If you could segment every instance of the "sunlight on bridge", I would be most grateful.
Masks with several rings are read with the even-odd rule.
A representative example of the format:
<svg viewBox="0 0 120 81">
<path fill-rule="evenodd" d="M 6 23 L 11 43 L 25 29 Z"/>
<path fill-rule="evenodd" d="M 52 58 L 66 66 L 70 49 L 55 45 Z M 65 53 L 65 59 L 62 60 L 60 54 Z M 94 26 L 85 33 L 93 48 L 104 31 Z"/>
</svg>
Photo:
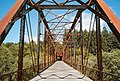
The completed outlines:
<svg viewBox="0 0 120 81">
<path fill-rule="evenodd" d="M 62 61 L 56 61 L 53 65 L 38 75 L 34 78 L 29 81 L 69 81 L 67 80 L 72 81 L 92 81 L 92 80 L 85 76 L 78 71 L 68 65 Z"/>
<path fill-rule="evenodd" d="M 120 69 L 120 60 L 118 57 L 120 53 L 120 22 L 118 18 L 103 0 L 46 0 L 16 0 L 16 2 L 0 22 L 0 81 L 58 81 L 98 81 L 120 81 L 120 75 L 119 77 L 120 72 L 119 67 Z M 103 21 L 108 27 L 102 25 Z M 5 39 L 8 38 L 8 41 Z M 13 39 L 12 41 L 11 43 L 11 39 Z M 5 1 L 3 0 L 0 2 Z"/>
</svg>

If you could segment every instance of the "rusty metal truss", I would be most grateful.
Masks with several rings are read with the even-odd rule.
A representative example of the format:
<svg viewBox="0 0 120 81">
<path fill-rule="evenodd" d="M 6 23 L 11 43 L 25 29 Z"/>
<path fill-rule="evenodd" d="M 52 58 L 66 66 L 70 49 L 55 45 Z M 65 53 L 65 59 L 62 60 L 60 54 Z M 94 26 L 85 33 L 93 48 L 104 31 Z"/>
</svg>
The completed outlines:
<svg viewBox="0 0 120 81">
<path fill-rule="evenodd" d="M 119 20 L 112 11 L 106 4 L 103 0 L 90 0 L 86 2 L 86 3 L 81 0 L 64 0 L 59 2 L 58 0 L 38 0 L 38 2 L 34 2 L 33 0 L 17 0 L 15 4 L 13 6 L 5 16 L 0 22 L 0 45 L 1 45 L 11 29 L 14 24 L 17 20 L 21 19 L 20 42 L 19 48 L 18 65 L 18 81 L 22 81 L 23 71 L 22 73 L 23 67 L 23 58 L 24 38 L 24 31 L 25 27 L 26 15 L 32 10 L 36 10 L 38 13 L 38 29 L 37 37 L 38 37 L 37 41 L 38 43 L 36 59 L 36 72 L 39 73 L 39 57 L 40 51 L 39 53 L 40 47 L 40 35 L 43 35 L 44 37 L 44 65 L 42 66 L 47 67 L 46 62 L 48 59 L 48 66 L 50 65 L 49 62 L 52 60 L 56 61 L 56 57 L 59 56 L 63 56 L 62 60 L 66 60 L 67 57 L 69 57 L 71 57 L 69 59 L 72 63 L 71 54 L 70 54 L 67 56 L 66 55 L 66 50 L 69 48 L 69 53 L 72 49 L 70 47 L 72 47 L 71 43 L 74 44 L 74 49 L 76 48 L 77 47 L 75 41 L 77 40 L 72 40 L 71 37 L 74 38 L 78 36 L 80 36 L 80 48 L 82 56 L 81 59 L 83 59 L 83 47 L 82 26 L 82 13 L 87 9 L 92 12 L 95 16 L 96 20 L 96 32 L 97 30 L 96 34 L 98 38 L 97 39 L 97 47 L 98 71 L 98 80 L 101 81 L 102 81 L 103 76 L 102 69 L 102 58 L 101 47 L 100 24 L 100 18 L 104 20 L 108 25 L 112 31 L 115 35 L 119 42 L 120 42 L 120 22 Z M 80 26 L 79 31 L 81 33 L 77 34 L 73 33 L 75 29 L 78 25 Z M 46 50 L 47 44 L 48 42 L 48 51 L 50 55 L 47 56 L 49 56 L 47 60 L 46 53 L 47 55 Z M 44 33 L 41 33 L 40 30 L 42 30 L 41 23 L 44 24 Z M 64 44 L 60 46 L 63 49 L 57 49 L 58 45 L 59 44 Z M 54 54 L 51 59 L 51 50 L 52 50 Z M 73 19 L 68 18 L 71 14 L 73 17 Z M 76 54 L 75 56 L 76 51 L 74 50 L 74 54 L 75 60 L 76 58 Z M 84 69 L 82 66 L 82 71 L 83 73 Z M 81 62 L 83 67 L 83 60 Z M 75 61 L 74 63 L 76 64 L 76 60 Z M 92 7 L 95 6 L 95 8 Z"/>
</svg>

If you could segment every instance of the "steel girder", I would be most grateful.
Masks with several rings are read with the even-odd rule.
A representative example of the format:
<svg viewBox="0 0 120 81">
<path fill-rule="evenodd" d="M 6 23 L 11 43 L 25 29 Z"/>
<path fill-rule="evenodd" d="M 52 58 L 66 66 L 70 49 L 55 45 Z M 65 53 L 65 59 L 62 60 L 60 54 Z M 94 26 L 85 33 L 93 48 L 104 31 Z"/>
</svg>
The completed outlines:
<svg viewBox="0 0 120 81">
<path fill-rule="evenodd" d="M 18 0 L 15 4 L 6 15 L 4 18 L 3 16 L 3 18 L 0 22 L 0 45 L 1 45 L 3 41 L 12 27 L 14 25 L 15 19 L 14 20 L 15 15 L 16 15 L 21 12 L 21 11 L 27 2 L 27 0 Z"/>
<path fill-rule="evenodd" d="M 85 9 L 87 7 L 83 5 L 63 5 L 59 6 L 55 5 L 38 5 L 37 7 L 40 9 Z"/>
<path fill-rule="evenodd" d="M 34 9 L 34 8 L 30 6 L 31 7 L 25 10 L 26 11 L 21 11 L 25 6 L 28 2 L 28 0 L 18 0 L 14 5 L 9 11 L 6 15 L 4 18 L 3 16 L 3 18 L 0 22 L 0 45 L 1 45 L 7 35 L 14 24 L 17 20 L 29 12 L 33 9 Z M 45 1 L 43 0 L 41 0 L 36 3 L 34 4 L 36 5 L 40 4 Z"/>
<path fill-rule="evenodd" d="M 83 10 L 78 10 L 78 11 L 75 17 L 72 25 L 67 35 L 69 36 L 68 40 L 67 41 L 71 40 L 70 39 L 70 35 L 71 31 L 75 28 L 75 24 L 76 24 L 79 18 L 81 13 L 82 13 Z M 65 50 L 68 44 L 68 42 L 64 45 L 63 52 Z"/>
<path fill-rule="evenodd" d="M 103 81 L 103 75 L 102 70 L 103 72 L 102 59 L 102 53 L 101 40 L 101 36 L 100 23 L 100 19 L 97 15 L 96 18 L 96 37 L 97 41 L 96 39 L 97 45 L 97 61 L 99 73 L 98 71 L 98 81 Z M 96 10 L 99 11 L 99 10 L 96 6 Z"/>
<path fill-rule="evenodd" d="M 42 19 L 46 29 L 47 29 L 48 33 L 48 35 L 50 38 L 52 45 L 53 43 L 54 49 L 56 47 L 54 43 L 54 40 L 51 34 L 49 27 L 47 23 L 44 15 L 42 11 L 43 10 L 38 10 L 40 15 Z"/>
<path fill-rule="evenodd" d="M 90 6 L 83 2 L 79 0 L 75 0 L 81 4 L 83 4 L 91 11 L 99 17 L 103 19 L 108 25 L 112 31 L 115 35 L 119 42 L 120 42 L 120 21 L 119 20 L 112 11 L 103 0 L 91 0 L 89 1 L 94 2 L 94 4 L 98 7 L 99 11 L 99 12 L 92 8 Z"/>
<path fill-rule="evenodd" d="M 21 19 L 20 33 L 20 41 L 19 46 L 18 59 L 18 74 L 17 81 L 22 81 L 23 77 L 23 70 L 22 72 L 23 68 L 23 61 L 24 47 L 24 41 L 25 27 L 25 21 L 26 17 L 24 15 Z"/>
</svg>

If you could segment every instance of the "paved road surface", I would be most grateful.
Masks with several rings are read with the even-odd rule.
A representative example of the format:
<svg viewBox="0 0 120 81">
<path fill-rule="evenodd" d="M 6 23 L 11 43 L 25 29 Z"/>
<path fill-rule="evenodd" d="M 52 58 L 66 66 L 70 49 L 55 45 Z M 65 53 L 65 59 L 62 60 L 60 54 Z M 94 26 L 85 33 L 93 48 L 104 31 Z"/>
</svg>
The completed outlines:
<svg viewBox="0 0 120 81">
<path fill-rule="evenodd" d="M 50 67 L 48 69 L 44 71 L 34 78 L 29 81 L 93 81 L 87 77 L 82 78 L 83 76 L 83 74 L 82 74 L 68 65 L 62 61 L 58 61 L 56 62 Z"/>
</svg>

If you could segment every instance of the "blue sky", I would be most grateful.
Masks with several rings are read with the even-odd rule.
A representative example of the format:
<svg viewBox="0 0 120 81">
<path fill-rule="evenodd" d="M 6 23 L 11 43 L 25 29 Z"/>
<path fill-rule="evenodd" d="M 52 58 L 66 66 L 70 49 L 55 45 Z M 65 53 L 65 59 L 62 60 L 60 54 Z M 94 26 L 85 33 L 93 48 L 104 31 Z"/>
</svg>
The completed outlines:
<svg viewBox="0 0 120 81">
<path fill-rule="evenodd" d="M 14 25 L 6 38 L 4 42 L 18 42 L 19 40 L 19 32 L 20 28 L 19 30 L 20 25 L 18 24 L 20 24 L 19 19 Z M 18 0 L 10 0 L 4 1 L 6 0 L 1 0 L 0 3 L 0 21 L 2 19 L 12 6 L 13 4 L 14 6 L 14 3 Z M 111 9 L 112 9 L 119 19 L 120 21 L 120 0 L 104 0 Z M 36 21 L 37 17 L 37 11 L 36 13 L 33 9 L 30 13 L 31 15 L 31 22 L 33 19 L 32 25 L 33 31 L 36 33 L 33 33 L 34 39 L 36 39 L 37 33 L 36 35 L 37 30 L 36 26 L 37 28 L 37 19 Z M 59 1 L 63 1 L 61 0 L 56 0 Z M 86 1 L 88 0 L 84 0 L 82 1 Z M 34 0 L 36 1 L 38 0 Z M 27 38 L 26 39 L 27 41 Z"/>
</svg>

